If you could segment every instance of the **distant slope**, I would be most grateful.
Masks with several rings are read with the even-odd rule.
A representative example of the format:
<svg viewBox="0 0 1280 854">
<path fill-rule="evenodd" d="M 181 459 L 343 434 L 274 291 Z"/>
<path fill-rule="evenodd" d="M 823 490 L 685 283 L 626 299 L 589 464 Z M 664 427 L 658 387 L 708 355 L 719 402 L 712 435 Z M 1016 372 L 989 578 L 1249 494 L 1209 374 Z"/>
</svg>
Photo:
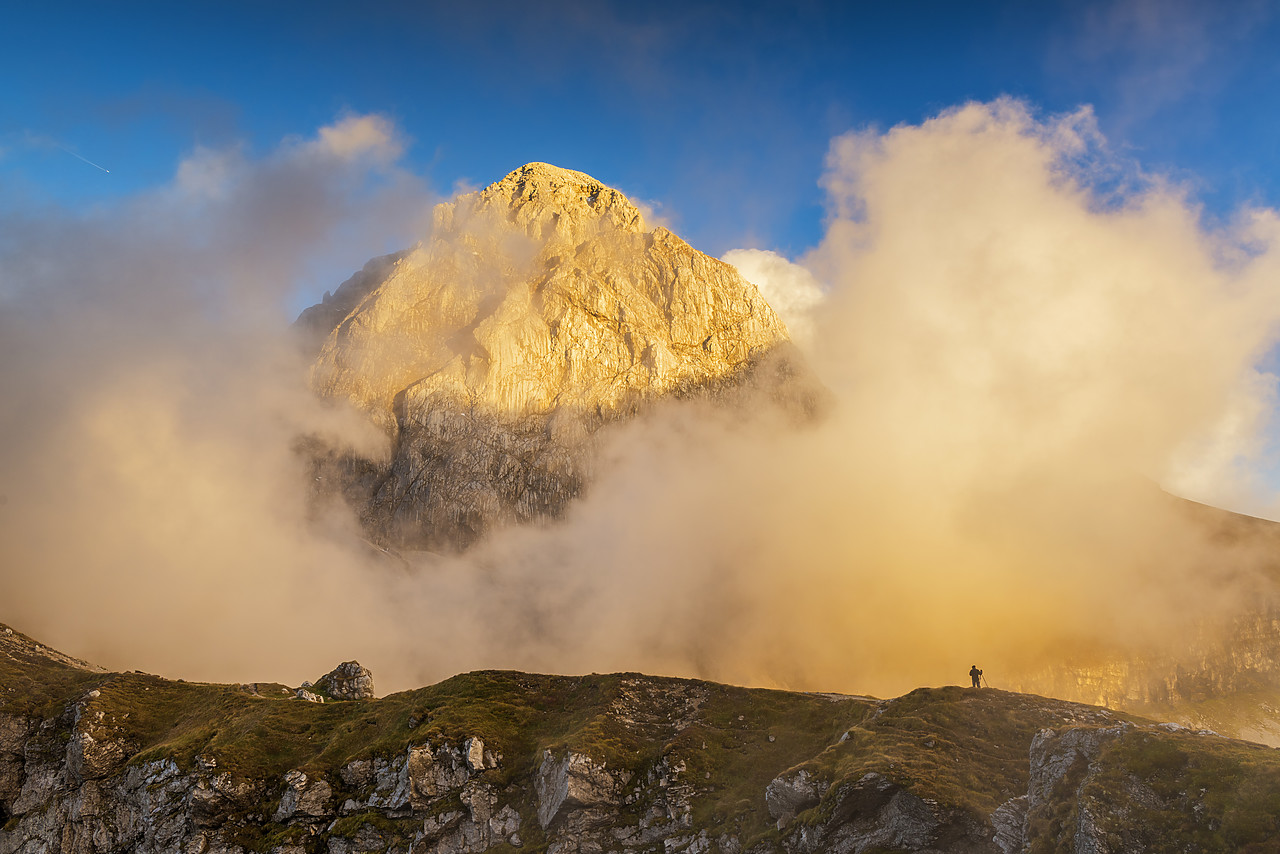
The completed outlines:
<svg viewBox="0 0 1280 854">
<path fill-rule="evenodd" d="M 987 689 L 923 688 L 893 700 L 746 689 L 698 681 L 622 674 L 569 677 L 482 671 L 381 699 L 318 704 L 290 698 L 283 687 L 176 683 L 143 674 L 109 674 L 88 670 L 14 635 L 0 633 L 0 852 L 321 851 L 479 852 L 484 851 L 853 852 L 894 851 L 1267 851 L 1280 846 L 1280 753 L 1257 745 L 1129 718 L 1095 707 Z"/>
<path fill-rule="evenodd" d="M 1027 674 L 1014 682 L 1017 688 L 1178 722 L 1280 747 L 1280 523 L 1248 516 L 1166 495 L 1188 525 L 1199 529 L 1215 550 L 1216 562 L 1208 567 L 1220 588 L 1238 591 L 1238 609 L 1215 622 L 1205 621 L 1173 643 L 1161 649 L 1099 650 L 1090 656 L 1064 653 L 1062 662 L 1037 674 Z"/>
</svg>

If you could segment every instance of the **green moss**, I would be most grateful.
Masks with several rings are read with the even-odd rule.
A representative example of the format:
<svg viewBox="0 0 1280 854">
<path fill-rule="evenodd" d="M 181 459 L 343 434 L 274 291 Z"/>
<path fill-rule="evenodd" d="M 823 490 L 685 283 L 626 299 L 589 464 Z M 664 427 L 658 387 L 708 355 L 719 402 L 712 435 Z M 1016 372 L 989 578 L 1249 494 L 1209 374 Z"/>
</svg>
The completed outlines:
<svg viewBox="0 0 1280 854">
<path fill-rule="evenodd" d="M 250 825 L 235 828 L 229 833 L 230 841 L 246 849 L 264 854 L 280 846 L 288 844 L 303 845 L 312 837 L 310 830 L 303 826 L 282 826 L 272 822 L 264 826 Z"/>
<path fill-rule="evenodd" d="M 1189 733 L 1134 730 L 1105 747 L 1100 765 L 1104 768 L 1084 794 L 1107 804 L 1128 806 L 1142 826 L 1161 829 L 1166 834 L 1175 827 L 1177 843 L 1160 840 L 1158 832 L 1140 841 L 1151 851 L 1189 850 L 1234 852 L 1251 846 L 1272 845 L 1280 838 L 1280 758 L 1273 749 L 1244 742 Z M 1129 794 L 1134 786 L 1144 786 L 1160 798 L 1157 806 L 1135 807 Z M 1116 828 L 1111 832 L 1122 836 L 1124 828 Z"/>
<path fill-rule="evenodd" d="M 1027 749 L 1034 736 L 1042 728 L 1062 725 L 1062 702 L 990 689 L 977 690 L 954 687 L 919 689 L 885 704 L 878 714 L 850 730 L 847 739 L 814 758 L 804 767 L 834 783 L 857 781 L 868 772 L 878 773 L 918 795 L 970 811 L 976 816 L 986 816 L 1007 799 L 1025 793 L 1029 775 Z M 1081 716 L 1097 711 L 1081 706 Z M 1096 723 L 1110 722 L 1109 718 L 1098 717 Z"/>
<path fill-rule="evenodd" d="M 695 825 L 717 827 L 731 821 L 743 842 L 769 833 L 774 824 L 765 807 L 763 794 L 770 781 L 796 764 L 797 758 L 813 756 L 837 741 L 844 731 L 865 719 L 875 706 L 869 701 L 850 698 L 835 700 L 825 697 L 787 692 L 714 686 L 697 722 L 671 744 L 672 752 L 687 764 L 684 778 L 703 791 L 693 805 Z"/>
<path fill-rule="evenodd" d="M 406 819 L 390 819 L 375 810 L 342 817 L 336 820 L 329 831 L 329 835 L 347 838 L 354 838 L 362 828 L 371 827 L 377 830 L 387 844 L 408 841 L 422 826 L 421 820 L 412 818 Z"/>
</svg>

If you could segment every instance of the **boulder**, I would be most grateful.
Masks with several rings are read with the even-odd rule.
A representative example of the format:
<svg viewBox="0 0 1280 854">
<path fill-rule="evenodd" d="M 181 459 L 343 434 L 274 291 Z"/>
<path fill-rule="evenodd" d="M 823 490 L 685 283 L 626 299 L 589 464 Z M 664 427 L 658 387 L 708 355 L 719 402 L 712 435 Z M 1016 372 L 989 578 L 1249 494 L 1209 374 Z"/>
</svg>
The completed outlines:
<svg viewBox="0 0 1280 854">
<path fill-rule="evenodd" d="M 348 661 L 341 664 L 317 681 L 314 686 L 317 692 L 338 700 L 348 700 L 371 699 L 375 696 L 372 672 L 355 661 Z"/>
</svg>

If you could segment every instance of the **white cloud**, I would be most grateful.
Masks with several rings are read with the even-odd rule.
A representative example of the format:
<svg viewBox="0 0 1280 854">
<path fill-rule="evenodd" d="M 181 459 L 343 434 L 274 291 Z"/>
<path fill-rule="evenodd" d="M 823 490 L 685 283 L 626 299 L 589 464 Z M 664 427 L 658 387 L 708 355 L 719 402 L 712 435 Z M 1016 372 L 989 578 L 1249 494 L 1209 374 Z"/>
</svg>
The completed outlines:
<svg viewBox="0 0 1280 854">
<path fill-rule="evenodd" d="M 201 147 L 180 161 L 174 181 L 174 189 L 179 193 L 186 196 L 214 199 L 224 198 L 230 190 L 234 174 L 245 165 L 240 151 L 235 149 L 227 150 L 210 149 Z"/>
<path fill-rule="evenodd" d="M 197 150 L 179 164 L 171 183 L 82 215 L 45 208 L 0 213 L 0 491 L 9 499 L 0 505 L 0 618 L 105 664 L 206 679 L 313 678 L 321 662 L 368 654 L 366 644 L 378 645 L 376 592 L 360 586 L 368 568 L 355 538 L 342 539 L 343 517 L 330 518 L 317 536 L 308 517 L 305 465 L 293 448 L 301 434 L 316 433 L 366 442 L 386 441 L 360 419 L 319 403 L 305 385 L 307 363 L 290 336 L 288 308 L 298 281 L 320 263 L 334 283 L 383 249 L 383 242 L 418 220 L 430 201 L 419 182 L 378 157 L 391 155 L 394 132 L 383 118 L 344 119 L 309 143 L 287 142 L 256 159 L 238 148 Z M 368 632 L 354 645 L 310 615 L 349 608 Z"/>
<path fill-rule="evenodd" d="M 743 276 L 755 285 L 787 326 L 793 339 L 803 345 L 811 342 L 813 335 L 813 314 L 822 301 L 823 294 L 820 285 L 809 270 L 772 251 L 755 249 L 734 249 L 722 256 L 722 260 L 736 267 Z"/>
<path fill-rule="evenodd" d="M 386 118 L 375 114 L 346 116 L 333 124 L 319 128 L 317 140 L 312 144 L 316 150 L 347 160 L 368 157 L 378 162 L 389 163 L 399 158 L 403 151 L 403 145 L 393 124 Z"/>
</svg>

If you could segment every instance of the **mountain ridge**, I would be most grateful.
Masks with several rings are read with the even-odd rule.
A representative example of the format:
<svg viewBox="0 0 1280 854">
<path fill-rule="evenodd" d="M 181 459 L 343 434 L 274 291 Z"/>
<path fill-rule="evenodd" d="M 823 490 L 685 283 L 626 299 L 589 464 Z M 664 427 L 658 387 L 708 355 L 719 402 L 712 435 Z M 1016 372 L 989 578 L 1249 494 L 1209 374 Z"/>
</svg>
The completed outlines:
<svg viewBox="0 0 1280 854">
<path fill-rule="evenodd" d="M 1280 755 L 1268 748 L 1080 704 L 989 689 L 921 688 L 894 699 L 739 688 L 696 680 L 628 674 L 558 677 L 506 671 L 479 671 L 387 697 L 318 704 L 294 698 L 285 686 L 183 684 L 140 673 L 105 673 L 79 669 L 0 630 L 0 784 L 0 854 L 47 850 L 84 854 L 194 850 L 227 854 L 330 852 L 674 852 L 955 852 L 1265 850 L 1279 843 Z"/>
<path fill-rule="evenodd" d="M 303 312 L 296 325 L 312 343 L 323 337 L 312 367 L 311 383 L 320 396 L 352 403 L 392 439 L 389 462 L 322 450 L 315 476 L 355 508 L 373 538 L 385 544 L 441 550 L 466 548 L 496 526 L 557 517 L 591 483 L 598 432 L 643 413 L 661 400 L 699 396 L 714 402 L 759 390 L 759 400 L 801 414 L 816 407 L 822 393 L 766 299 L 733 266 L 697 251 L 663 226 L 648 230 L 642 213 L 625 195 L 580 172 L 532 162 L 487 187 L 436 207 L 430 236 L 407 251 L 373 260 L 322 303 Z"/>
</svg>

